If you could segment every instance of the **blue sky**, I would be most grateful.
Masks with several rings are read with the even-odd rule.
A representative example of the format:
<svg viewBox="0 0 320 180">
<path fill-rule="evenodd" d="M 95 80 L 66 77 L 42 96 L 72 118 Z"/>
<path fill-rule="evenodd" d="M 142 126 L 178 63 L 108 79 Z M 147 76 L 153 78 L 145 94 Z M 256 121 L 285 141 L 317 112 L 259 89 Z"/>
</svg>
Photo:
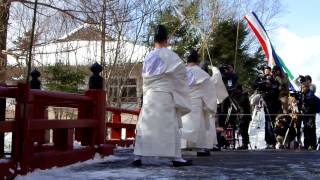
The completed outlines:
<svg viewBox="0 0 320 180">
<path fill-rule="evenodd" d="M 284 7 L 285 5 L 285 10 L 281 16 L 280 18 L 274 20 L 278 23 L 299 35 L 300 36 L 311 36 L 320 35 L 320 0 L 303 0 L 305 1 L 297 0 L 282 0 Z"/>
</svg>

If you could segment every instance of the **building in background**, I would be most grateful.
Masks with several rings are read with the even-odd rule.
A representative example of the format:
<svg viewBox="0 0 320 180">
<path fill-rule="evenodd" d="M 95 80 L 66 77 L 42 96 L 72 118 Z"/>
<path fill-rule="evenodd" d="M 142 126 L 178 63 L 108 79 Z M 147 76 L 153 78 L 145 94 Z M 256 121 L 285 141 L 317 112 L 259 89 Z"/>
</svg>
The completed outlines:
<svg viewBox="0 0 320 180">
<path fill-rule="evenodd" d="M 106 84 L 106 88 L 109 100 L 113 103 L 124 108 L 134 108 L 141 103 L 140 101 L 142 94 L 142 79 L 141 75 L 142 69 L 142 63 L 145 56 L 148 52 L 148 48 L 145 46 L 130 40 L 123 36 L 111 35 L 106 35 L 105 52 L 105 66 L 107 78 Z M 101 32 L 97 26 L 86 24 L 84 24 L 58 39 L 48 42 L 39 44 L 34 47 L 33 67 L 41 68 L 58 63 L 60 63 L 71 66 L 69 67 L 89 66 L 96 62 L 100 63 L 101 55 Z M 26 50 L 18 49 L 12 49 L 7 51 L 8 57 L 8 67 L 14 67 L 8 70 L 9 84 L 21 80 L 23 72 L 23 68 L 26 64 Z M 81 87 L 81 89 L 85 89 L 87 87 Z"/>
</svg>

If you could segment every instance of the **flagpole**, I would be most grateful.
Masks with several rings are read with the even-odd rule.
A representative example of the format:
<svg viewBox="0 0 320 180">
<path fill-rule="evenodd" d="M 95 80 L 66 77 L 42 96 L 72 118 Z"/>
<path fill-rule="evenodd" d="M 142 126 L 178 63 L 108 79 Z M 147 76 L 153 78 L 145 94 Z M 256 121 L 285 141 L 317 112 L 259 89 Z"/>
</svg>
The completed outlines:
<svg viewBox="0 0 320 180">
<path fill-rule="evenodd" d="M 236 71 L 237 63 L 238 45 L 239 47 L 238 43 L 239 37 L 240 21 L 240 12 L 238 15 L 237 29 L 236 36 L 235 54 L 234 55 L 234 71 Z M 239 0 L 239 4 L 241 7 L 241 0 Z"/>
<path fill-rule="evenodd" d="M 27 73 L 26 77 L 27 75 L 26 81 L 27 85 L 29 82 L 31 69 L 32 57 L 32 52 L 34 40 L 35 30 L 36 17 L 37 9 L 38 0 L 35 0 L 34 5 L 34 11 L 33 15 L 32 24 L 30 40 L 28 52 L 28 60 L 27 69 Z"/>
</svg>

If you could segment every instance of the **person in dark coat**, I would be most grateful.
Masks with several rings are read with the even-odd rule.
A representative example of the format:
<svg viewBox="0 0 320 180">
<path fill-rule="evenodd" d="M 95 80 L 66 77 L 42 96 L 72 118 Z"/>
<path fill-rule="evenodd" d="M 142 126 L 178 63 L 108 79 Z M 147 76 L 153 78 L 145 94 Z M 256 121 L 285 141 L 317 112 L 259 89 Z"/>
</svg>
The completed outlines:
<svg viewBox="0 0 320 180">
<path fill-rule="evenodd" d="M 237 149 L 248 149 L 249 140 L 249 136 L 248 132 L 249 126 L 251 119 L 251 113 L 249 97 L 247 92 L 243 92 L 243 90 L 242 85 L 237 85 L 235 94 L 237 95 L 235 96 L 238 103 L 239 109 L 239 114 L 240 112 L 239 119 L 239 132 L 242 138 L 242 146 L 241 146 Z"/>
<path fill-rule="evenodd" d="M 314 150 L 316 149 L 316 123 L 315 123 L 317 108 L 317 99 L 313 91 L 310 90 L 310 86 L 306 83 L 303 83 L 301 87 L 301 93 L 302 93 L 300 102 L 299 103 L 299 107 L 302 115 L 301 116 L 302 121 L 304 126 L 303 133 L 304 131 L 304 147 L 305 149 Z"/>
</svg>

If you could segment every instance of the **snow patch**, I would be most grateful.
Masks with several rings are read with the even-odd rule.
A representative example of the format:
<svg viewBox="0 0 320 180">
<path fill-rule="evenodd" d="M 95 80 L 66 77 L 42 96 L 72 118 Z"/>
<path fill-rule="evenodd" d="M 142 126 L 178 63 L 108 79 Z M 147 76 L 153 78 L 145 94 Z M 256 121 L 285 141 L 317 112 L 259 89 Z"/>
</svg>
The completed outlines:
<svg viewBox="0 0 320 180">
<path fill-rule="evenodd" d="M 73 179 L 77 178 L 78 180 L 81 179 L 88 179 L 87 177 L 93 178 L 93 180 L 95 176 L 96 178 L 107 177 L 109 177 L 105 174 L 110 172 L 108 172 L 100 171 L 102 172 L 96 171 L 86 171 L 74 172 L 71 170 L 78 167 L 80 168 L 81 167 L 104 162 L 113 162 L 126 159 L 127 158 L 114 156 L 108 156 L 103 158 L 99 155 L 101 154 L 96 153 L 93 159 L 82 162 L 77 163 L 67 166 L 59 168 L 55 167 L 45 170 L 36 169 L 35 171 L 31 172 L 24 176 L 18 175 L 15 180 L 25 180 L 46 179 Z M 70 174 L 70 178 L 66 178 L 66 177 L 69 173 Z M 130 175 L 128 172 L 128 176 L 129 178 L 132 174 L 130 171 Z"/>
<path fill-rule="evenodd" d="M 133 149 L 134 147 L 132 143 L 129 147 L 124 146 L 126 147 L 120 146 L 117 145 L 115 149 L 118 150 L 122 150 Z"/>
<path fill-rule="evenodd" d="M 7 159 L 0 159 L 0 164 L 3 163 L 8 163 L 10 161 Z"/>
<path fill-rule="evenodd" d="M 12 174 L 16 173 L 15 172 L 15 170 L 11 168 L 9 168 L 9 172 Z"/>
<path fill-rule="evenodd" d="M 81 149 L 86 147 L 88 146 L 82 146 L 82 145 L 80 141 L 76 141 L 76 139 L 73 144 L 73 148 L 76 149 Z"/>
</svg>

